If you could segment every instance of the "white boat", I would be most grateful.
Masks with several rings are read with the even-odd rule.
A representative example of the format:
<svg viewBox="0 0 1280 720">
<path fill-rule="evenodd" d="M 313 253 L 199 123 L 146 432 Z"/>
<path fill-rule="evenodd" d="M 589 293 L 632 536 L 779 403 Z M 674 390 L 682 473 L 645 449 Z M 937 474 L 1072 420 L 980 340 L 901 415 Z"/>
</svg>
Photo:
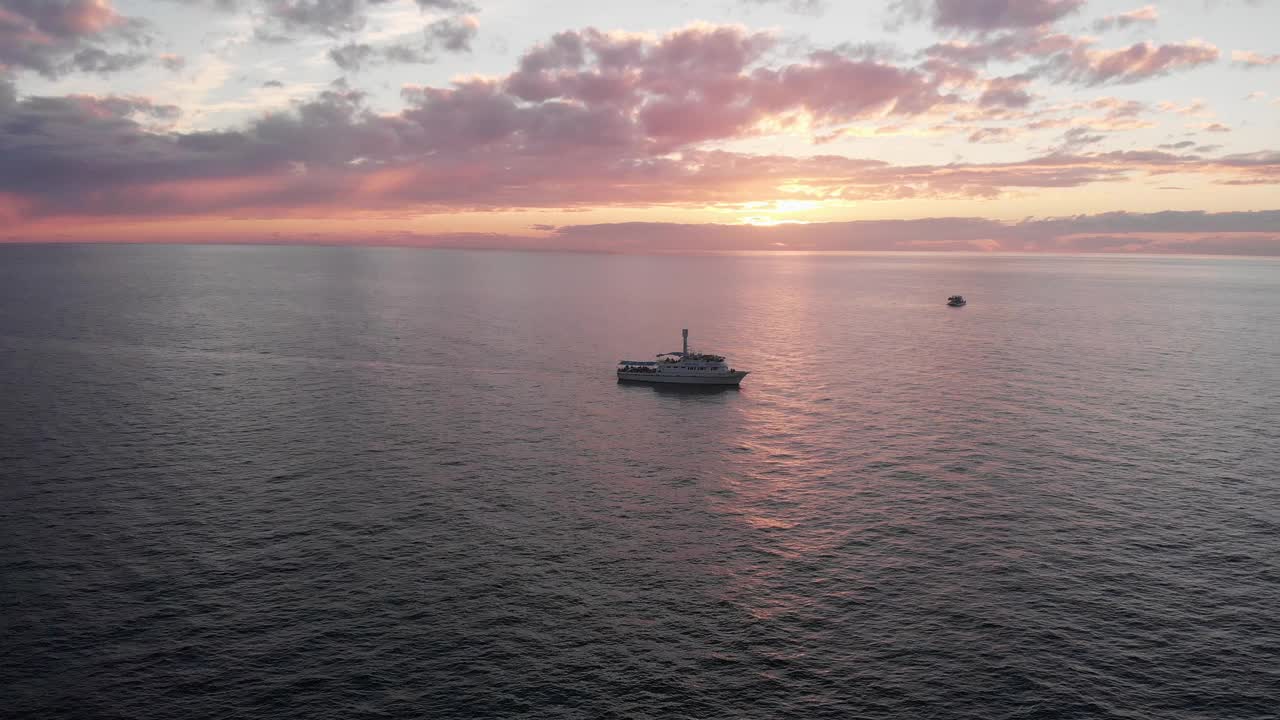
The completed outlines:
<svg viewBox="0 0 1280 720">
<path fill-rule="evenodd" d="M 617 376 L 620 381 L 701 385 L 738 385 L 749 372 L 729 367 L 723 356 L 693 352 L 688 348 L 688 329 L 682 329 L 683 351 L 658 354 L 655 361 L 620 360 L 618 365 Z"/>
</svg>

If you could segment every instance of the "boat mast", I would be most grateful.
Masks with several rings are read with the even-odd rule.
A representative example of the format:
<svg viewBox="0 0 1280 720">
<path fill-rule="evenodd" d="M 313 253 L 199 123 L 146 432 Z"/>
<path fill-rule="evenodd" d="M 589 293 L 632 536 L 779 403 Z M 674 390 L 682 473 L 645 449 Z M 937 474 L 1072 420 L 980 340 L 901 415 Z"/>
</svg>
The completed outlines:
<svg viewBox="0 0 1280 720">
<path fill-rule="evenodd" d="M 688 328 L 682 329 L 683 347 L 683 355 L 686 356 L 688 355 Z"/>
</svg>

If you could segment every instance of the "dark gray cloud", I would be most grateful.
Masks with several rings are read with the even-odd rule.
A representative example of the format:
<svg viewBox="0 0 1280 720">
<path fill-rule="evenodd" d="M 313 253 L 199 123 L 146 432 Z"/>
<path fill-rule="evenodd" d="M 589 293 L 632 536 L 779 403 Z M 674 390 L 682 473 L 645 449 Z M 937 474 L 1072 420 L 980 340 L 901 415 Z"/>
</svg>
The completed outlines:
<svg viewBox="0 0 1280 720">
<path fill-rule="evenodd" d="M 179 109 L 140 98 L 70 96 L 61 98 L 32 97 L 0 104 L 0 192 L 29 193 L 55 208 L 98 187 L 108 187 L 117 182 L 133 183 L 139 178 L 172 179 L 216 173 L 214 168 L 180 149 L 180 139 L 170 134 L 148 132 L 135 117 L 170 120 L 179 116 Z M 0 97 L 6 95 L 0 83 Z"/>
<path fill-rule="evenodd" d="M 129 52 L 110 52 L 94 46 L 77 51 L 71 58 L 67 67 L 84 72 L 107 74 L 118 72 L 135 68 L 145 63 L 149 58 L 148 54 Z"/>
<path fill-rule="evenodd" d="M 465 17 L 447 18 L 436 21 L 428 25 L 425 31 L 427 38 L 427 45 L 429 49 L 439 49 L 450 52 L 471 52 L 471 43 L 478 31 L 478 25 L 473 17 Z"/>
<path fill-rule="evenodd" d="M 328 55 L 342 70 L 354 72 L 374 63 L 430 63 L 435 61 L 437 52 L 463 53 L 471 51 L 471 42 L 478 32 L 478 25 L 474 19 L 468 16 L 456 18 L 445 18 L 431 23 L 426 27 L 420 40 L 416 43 L 404 41 L 378 47 L 365 43 L 350 42 L 330 49 Z"/>
<path fill-rule="evenodd" d="M 1062 154 L 1073 154 L 1078 153 L 1087 147 L 1105 141 L 1105 136 L 1101 134 L 1092 134 L 1092 128 L 1086 127 L 1077 127 L 1066 130 L 1061 137 L 1059 146 L 1053 151 Z"/>
<path fill-rule="evenodd" d="M 289 33 L 321 34 L 332 36 L 358 31 L 367 23 L 366 13 L 369 6 L 383 4 L 398 0 L 168 0 L 181 4 L 207 7 L 227 12 L 250 11 L 256 16 L 264 19 L 273 27 L 261 28 L 260 37 L 279 41 Z"/>
<path fill-rule="evenodd" d="M 1001 30 L 1030 28 L 1048 25 L 1079 10 L 1086 0 L 897 0 L 891 7 L 900 20 L 928 20 L 936 29 L 960 32 L 983 34 Z"/>
<path fill-rule="evenodd" d="M 387 62 L 404 64 L 427 63 L 432 62 L 433 58 L 428 54 L 426 46 L 416 47 L 407 43 L 399 43 L 382 48 L 381 55 Z"/>
<path fill-rule="evenodd" d="M 391 0 L 278 0 L 264 2 L 263 8 L 280 26 L 285 32 L 299 32 L 323 34 L 332 36 L 361 30 L 367 22 L 365 14 L 368 4 L 380 4 Z"/>
<path fill-rule="evenodd" d="M 792 13 L 814 16 L 820 15 L 826 11 L 827 7 L 825 0 L 739 0 L 740 4 L 747 5 L 765 6 L 770 5 L 780 7 Z"/>
<path fill-rule="evenodd" d="M 410 2 L 410 0 L 167 0 L 177 3 L 207 7 L 230 12 L 249 11 L 261 22 L 255 29 L 255 36 L 259 41 L 271 43 L 289 42 L 298 35 L 322 35 L 337 38 L 360 31 L 367 25 L 369 8 L 381 5 Z M 453 14 L 449 20 L 462 21 L 461 16 L 479 11 L 475 4 L 466 0 L 412 0 L 423 11 Z"/>
<path fill-rule="evenodd" d="M 118 15 L 109 4 L 91 0 L 0 0 L 0 67 L 33 71 L 50 78 L 77 71 L 108 73 L 135 68 L 149 58 L 142 51 L 151 41 L 145 21 Z"/>
<path fill-rule="evenodd" d="M 11 80 L 2 73 L 0 73 L 0 113 L 8 113 L 18 103 L 16 89 Z"/>
<path fill-rule="evenodd" d="M 463 14 L 477 12 L 478 8 L 477 5 L 469 0 L 414 0 L 423 10 L 432 10 L 458 13 Z"/>
<path fill-rule="evenodd" d="M 328 53 L 329 58 L 341 68 L 348 71 L 357 71 L 361 69 L 362 65 L 372 58 L 375 52 L 371 45 L 360 43 L 349 43 L 329 49 Z"/>
<path fill-rule="evenodd" d="M 418 41 L 405 40 L 380 46 L 349 39 L 367 26 L 370 8 L 411 0 L 167 0 L 177 3 L 207 7 L 230 12 L 247 11 L 257 20 L 253 31 L 256 41 L 271 44 L 292 43 L 299 35 L 317 35 L 348 39 L 328 50 L 328 55 L 343 71 L 358 71 L 373 63 L 431 63 L 440 52 L 470 52 L 472 42 L 478 32 L 478 22 L 469 14 L 478 10 L 474 3 L 461 0 L 413 0 L 424 12 L 451 13 L 426 24 Z"/>
<path fill-rule="evenodd" d="M 933 24 L 939 28 L 986 32 L 1000 29 L 1034 27 L 1049 24 L 1080 9 L 1086 0 L 934 0 Z"/>
</svg>

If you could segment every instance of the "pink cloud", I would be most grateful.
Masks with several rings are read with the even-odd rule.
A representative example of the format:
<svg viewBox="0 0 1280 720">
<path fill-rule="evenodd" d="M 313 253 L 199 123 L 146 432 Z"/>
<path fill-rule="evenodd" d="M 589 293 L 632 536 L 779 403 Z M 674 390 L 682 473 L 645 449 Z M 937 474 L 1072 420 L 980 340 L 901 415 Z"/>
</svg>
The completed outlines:
<svg viewBox="0 0 1280 720">
<path fill-rule="evenodd" d="M 1162 101 L 1156 106 L 1161 112 L 1178 114 L 1195 117 L 1212 117 L 1213 113 L 1202 99 L 1195 99 L 1185 104 L 1181 104 L 1171 101 Z"/>
<path fill-rule="evenodd" d="M 1032 97 L 1027 88 L 1031 80 L 1030 76 L 1024 75 L 996 78 L 989 80 L 977 104 L 983 107 L 996 106 L 1010 108 L 1020 108 L 1025 107 L 1031 103 Z"/>
<path fill-rule="evenodd" d="M 1011 62 L 1024 58 L 1041 59 L 1045 62 L 1029 71 L 1044 78 L 1087 85 L 1097 85 L 1109 83 L 1131 83 L 1216 61 L 1220 56 L 1219 50 L 1212 45 L 1198 41 L 1157 45 L 1147 42 L 1136 43 L 1127 48 L 1114 50 L 1096 48 L 1094 39 L 1047 32 L 1044 28 L 1032 28 L 981 38 L 975 41 L 952 40 L 932 45 L 924 51 L 927 56 L 964 64 L 981 66 L 991 62 Z"/>
<path fill-rule="evenodd" d="M 109 97 L 17 98 L 12 85 L 0 79 L 0 191 L 23 199 L 22 212 L 28 216 L 233 213 L 266 216 L 340 214 L 351 210 L 448 211 L 534 207 L 686 205 L 798 199 L 992 198 L 1019 188 L 1072 187 L 1177 171 L 1199 173 L 1224 182 L 1274 182 L 1280 162 L 1274 155 L 1210 158 L 1165 153 L 1081 154 L 1100 131 L 1143 127 L 1141 103 L 1110 97 L 1028 113 L 1030 75 L 985 79 L 936 56 L 913 68 L 827 51 L 786 63 L 772 59 L 773 38 L 736 27 L 698 25 L 657 36 L 578 31 L 560 33 L 522 56 L 516 69 L 506 77 L 463 79 L 444 87 L 408 87 L 403 90 L 404 110 L 387 115 L 372 111 L 361 93 L 339 82 L 308 101 L 231 130 L 183 133 L 160 129 L 174 110 L 150 99 Z M 1009 141 L 1026 127 L 1079 129 L 1048 155 L 1018 162 L 899 165 L 879 161 L 828 155 L 793 157 L 712 151 L 703 143 L 755 136 L 770 126 L 800 123 L 816 135 L 844 133 L 851 122 L 869 119 L 968 136 L 975 142 Z M 1132 72 L 1154 72 L 1173 61 L 1142 59 Z"/>
<path fill-rule="evenodd" d="M 135 67 L 146 60 L 148 56 L 135 50 L 147 42 L 143 21 L 120 16 L 107 0 L 0 0 L 0 69 L 11 68 L 34 71 L 51 78 L 76 70 L 88 72 L 111 72 Z M 113 44 L 127 44 L 134 49 L 122 51 L 107 48 Z"/>
<path fill-rule="evenodd" d="M 11 22 L 22 22 L 33 32 L 49 37 L 83 36 L 97 34 L 114 25 L 121 23 L 122 19 L 106 0 L 6 0 L 4 4 L 7 8 L 0 5 L 0 17 Z"/>
<path fill-rule="evenodd" d="M 231 212 L 263 216 L 337 214 L 358 209 L 463 210 L 491 208 L 736 203 L 752 200 L 859 200 L 931 197 L 994 197 L 1017 188 L 1071 187 L 1176 171 L 1196 173 L 1226 182 L 1280 183 L 1280 155 L 1263 153 L 1214 159 L 1158 152 L 1059 154 L 1017 162 L 905 166 L 838 156 L 786 157 L 685 149 L 657 154 L 641 125 L 612 109 L 583 107 L 554 100 L 531 108 L 514 102 L 494 81 L 467 81 L 449 89 L 423 88 L 409 93 L 411 108 L 401 115 L 380 116 L 363 109 L 359 92 L 334 89 L 291 113 L 269 116 L 242 132 L 177 134 L 145 131 L 132 118 L 150 106 L 136 99 L 23 99 L 2 111 L 14 127 L 43 125 L 49 143 L 37 146 L 0 134 L 0 190 L 24 198 L 23 212 L 30 215 L 141 215 Z M 1016 130 L 988 128 L 973 137 L 976 142 L 1007 139 Z M 1131 111 L 1124 102 L 1106 98 L 1094 102 L 1122 115 Z"/>
<path fill-rule="evenodd" d="M 1232 51 L 1232 60 L 1237 64 L 1252 68 L 1263 67 L 1280 64 L 1280 54 L 1264 55 L 1256 52 L 1248 51 Z"/>
<path fill-rule="evenodd" d="M 1062 59 L 1060 69 L 1066 78 L 1089 85 L 1108 83 L 1128 83 L 1166 74 L 1174 70 L 1191 68 L 1216 61 L 1220 55 L 1218 49 L 1209 44 L 1194 41 L 1183 44 L 1167 44 L 1157 46 L 1147 42 L 1137 43 L 1123 50 L 1094 50 L 1080 45 Z"/>
<path fill-rule="evenodd" d="M 764 54 L 775 45 L 772 36 L 735 27 L 693 26 L 657 38 L 605 33 L 592 29 L 558 33 L 551 41 L 523 55 L 518 70 L 503 80 L 502 88 L 516 99 L 549 107 L 549 103 L 563 102 L 619 117 L 634 117 L 640 135 L 661 149 L 699 141 L 742 136 L 761 121 L 790 113 L 805 111 L 820 122 L 839 122 L 881 113 L 903 115 L 919 114 L 952 99 L 939 90 L 942 79 L 923 72 L 869 60 L 854 59 L 832 52 L 815 52 L 807 62 L 771 67 L 763 63 Z"/>
<path fill-rule="evenodd" d="M 1101 32 L 1115 28 L 1123 29 L 1136 24 L 1155 24 L 1158 20 L 1159 14 L 1157 8 L 1153 5 L 1146 5 L 1140 8 L 1116 15 L 1107 16 L 1095 22 L 1093 26 L 1095 31 Z"/>
</svg>

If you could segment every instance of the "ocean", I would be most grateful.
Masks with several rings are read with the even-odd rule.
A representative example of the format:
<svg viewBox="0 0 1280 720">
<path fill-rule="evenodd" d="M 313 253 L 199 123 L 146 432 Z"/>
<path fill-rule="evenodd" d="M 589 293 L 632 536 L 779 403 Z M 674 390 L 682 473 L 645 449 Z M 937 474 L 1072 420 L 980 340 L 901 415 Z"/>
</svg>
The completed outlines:
<svg viewBox="0 0 1280 720">
<path fill-rule="evenodd" d="M 0 714 L 7 718 L 999 718 L 1258 719 L 1280 715 L 1280 260 L 1239 258 L 942 254 L 773 254 L 653 256 L 327 247 L 0 245 Z M 739 390 L 695 391 L 616 383 L 615 361 L 679 349 L 682 327 L 693 345 L 751 372 Z M 961 310 L 943 306 L 957 292 L 971 301 Z"/>
</svg>

